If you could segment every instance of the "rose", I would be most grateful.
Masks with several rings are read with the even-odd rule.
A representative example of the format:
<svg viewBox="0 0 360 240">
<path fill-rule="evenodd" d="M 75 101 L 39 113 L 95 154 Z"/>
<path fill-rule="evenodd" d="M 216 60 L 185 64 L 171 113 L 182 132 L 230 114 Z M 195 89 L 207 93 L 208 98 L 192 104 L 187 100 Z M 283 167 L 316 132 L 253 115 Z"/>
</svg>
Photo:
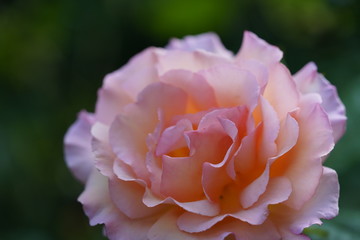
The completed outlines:
<svg viewBox="0 0 360 240">
<path fill-rule="evenodd" d="M 103 86 L 99 91 L 95 114 L 81 112 L 77 120 L 68 131 L 65 138 L 65 152 L 67 164 L 77 178 L 86 184 L 85 190 L 79 198 L 92 225 L 105 224 L 105 233 L 110 239 L 132 240 L 231 239 L 268 240 L 283 239 L 309 239 L 301 234 L 303 229 L 313 224 L 321 224 L 320 218 L 328 219 L 337 215 L 339 190 L 336 172 L 322 165 L 324 160 L 344 131 L 346 118 L 343 104 L 339 100 L 336 90 L 317 70 L 315 64 L 310 63 L 293 76 L 281 62 L 282 52 L 276 47 L 268 44 L 252 33 L 245 32 L 242 47 L 235 56 L 224 48 L 215 34 L 208 34 L 172 40 L 166 48 L 150 48 L 143 51 L 122 68 L 106 76 Z"/>
</svg>

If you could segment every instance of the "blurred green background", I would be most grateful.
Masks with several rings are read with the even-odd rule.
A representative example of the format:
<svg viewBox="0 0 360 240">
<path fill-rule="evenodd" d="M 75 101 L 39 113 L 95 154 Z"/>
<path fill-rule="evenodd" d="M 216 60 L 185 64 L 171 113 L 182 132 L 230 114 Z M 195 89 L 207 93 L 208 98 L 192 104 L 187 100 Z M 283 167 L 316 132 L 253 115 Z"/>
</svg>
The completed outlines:
<svg viewBox="0 0 360 240">
<path fill-rule="evenodd" d="M 87 240 L 103 239 L 100 227 L 90 227 L 80 205 L 76 200 L 83 188 L 72 176 L 66 167 L 63 158 L 63 136 L 76 117 L 77 112 L 82 109 L 93 111 L 97 89 L 101 86 L 104 75 L 118 68 L 127 62 L 130 57 L 149 46 L 165 46 L 169 38 L 211 31 L 218 33 L 227 48 L 235 52 L 239 49 L 244 29 L 252 31 L 284 51 L 284 61 L 293 73 L 310 61 L 315 61 L 320 70 L 338 89 L 340 95 L 347 108 L 348 120 L 348 130 L 331 155 L 326 164 L 337 170 L 341 185 L 340 215 L 320 228 L 316 227 L 306 230 L 315 240 L 326 239 L 343 240 L 360 238 L 360 151 L 359 144 L 360 128 L 357 124 L 360 118 L 360 1 L 352 0 L 185 0 L 76 0 L 0 0 L 0 211 L 0 239 L 9 240 L 48 240 L 52 239 Z"/>
</svg>

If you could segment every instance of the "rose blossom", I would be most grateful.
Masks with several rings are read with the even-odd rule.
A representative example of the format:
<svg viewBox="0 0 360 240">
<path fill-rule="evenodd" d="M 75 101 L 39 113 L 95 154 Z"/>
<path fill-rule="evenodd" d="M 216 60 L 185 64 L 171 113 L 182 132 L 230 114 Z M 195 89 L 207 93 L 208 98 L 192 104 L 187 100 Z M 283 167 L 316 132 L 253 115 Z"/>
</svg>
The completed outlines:
<svg viewBox="0 0 360 240">
<path fill-rule="evenodd" d="M 77 178 L 87 185 L 79 198 L 92 225 L 105 224 L 105 233 L 111 240 L 218 240 L 222 239 L 253 240 L 280 240 L 309 239 L 302 234 L 303 229 L 313 224 L 321 224 L 320 218 L 329 219 L 338 214 L 339 187 L 336 172 L 322 165 L 326 157 L 344 132 L 346 119 L 344 106 L 339 99 L 335 88 L 318 72 L 314 63 L 310 63 L 294 75 L 281 63 L 282 53 L 277 47 L 270 45 L 250 32 L 245 32 L 241 50 L 235 55 L 225 49 L 215 34 L 205 34 L 172 40 L 166 48 L 148 48 L 133 58 L 122 68 L 106 76 L 103 86 L 99 91 L 94 115 L 83 111 L 65 135 L 65 152 L 67 164 Z"/>
</svg>

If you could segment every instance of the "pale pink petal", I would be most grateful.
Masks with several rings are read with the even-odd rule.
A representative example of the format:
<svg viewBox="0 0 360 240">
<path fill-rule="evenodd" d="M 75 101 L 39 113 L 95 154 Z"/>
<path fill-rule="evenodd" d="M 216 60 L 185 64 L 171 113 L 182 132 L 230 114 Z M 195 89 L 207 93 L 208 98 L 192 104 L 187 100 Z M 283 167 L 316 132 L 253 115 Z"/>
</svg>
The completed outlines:
<svg viewBox="0 0 360 240">
<path fill-rule="evenodd" d="M 322 224 L 320 218 L 326 219 L 330 219 L 338 215 L 339 207 L 338 209 L 339 189 L 339 185 L 337 175 L 335 171 L 329 168 L 325 167 L 322 175 L 314 196 L 305 204 L 301 210 L 293 214 L 295 215 L 289 216 L 292 218 L 290 227 L 293 232 L 298 234 L 302 232 L 304 228 L 308 227 L 314 224 Z"/>
<path fill-rule="evenodd" d="M 269 213 L 268 206 L 272 204 L 277 204 L 283 202 L 288 199 L 291 192 L 291 183 L 285 178 L 275 178 L 270 181 L 266 191 L 261 197 L 257 203 L 252 207 L 248 209 L 243 209 L 237 212 L 233 213 L 228 213 L 216 216 L 216 217 L 201 216 L 193 213 L 186 212 L 181 215 L 178 220 L 178 225 L 180 229 L 191 233 L 198 232 L 202 232 L 209 229 L 226 218 L 230 217 L 246 222 L 250 223 L 252 225 L 259 225 L 263 223 L 266 219 Z"/>
<path fill-rule="evenodd" d="M 226 169 L 227 168 L 223 166 L 225 161 L 223 161 L 221 165 L 219 164 L 212 164 L 207 162 L 203 164 L 202 179 L 202 184 L 204 192 L 208 199 L 209 199 L 214 202 L 218 202 L 223 190 L 225 186 L 231 182 L 231 179 L 227 173 Z"/>
<path fill-rule="evenodd" d="M 198 200 L 199 201 L 184 202 L 180 202 L 170 197 L 165 198 L 157 197 L 150 189 L 146 189 L 143 199 L 143 203 L 147 206 L 149 207 L 153 207 L 161 205 L 176 205 L 180 207 L 186 211 L 187 212 L 193 213 L 198 215 L 209 216 L 214 216 L 218 214 L 220 210 L 219 205 L 210 201 L 206 199 Z"/>
<path fill-rule="evenodd" d="M 292 188 L 291 183 L 287 178 L 283 177 L 279 177 L 270 179 L 265 192 L 253 206 L 247 209 L 241 210 L 238 212 L 230 215 L 235 218 L 249 223 L 253 225 L 258 225 L 263 223 L 267 218 L 269 214 L 269 208 L 268 210 L 269 205 L 281 203 L 287 200 L 292 192 Z"/>
<path fill-rule="evenodd" d="M 211 108 L 217 107 L 216 99 L 215 96 L 214 91 L 205 79 L 201 75 L 185 70 L 172 70 L 167 72 L 161 77 L 161 81 L 169 84 L 173 85 L 182 89 L 187 93 L 189 97 L 189 101 L 187 113 L 190 113 L 190 111 L 195 111 L 197 112 L 207 110 Z M 190 103 L 194 106 L 189 106 Z"/>
<path fill-rule="evenodd" d="M 262 119 L 262 131 L 260 139 L 261 142 L 258 147 L 258 157 L 261 163 L 267 163 L 268 158 L 272 157 L 276 154 L 277 150 L 277 146 L 275 141 L 278 136 L 280 128 L 280 122 L 277 114 L 273 108 L 265 98 L 260 97 L 260 104 Z"/>
<path fill-rule="evenodd" d="M 292 164 L 289 168 L 285 174 L 291 181 L 293 186 L 293 191 L 289 199 L 286 203 L 289 207 L 296 209 L 300 209 L 313 195 L 322 173 L 322 164 L 321 159 L 297 159 L 297 161 Z"/>
<path fill-rule="evenodd" d="M 104 234 L 111 240 L 149 240 L 147 236 L 148 232 L 161 215 L 154 215 L 146 218 L 136 219 L 130 219 L 116 209 L 114 209 L 111 215 L 105 224 Z"/>
<path fill-rule="evenodd" d="M 110 198 L 108 187 L 108 179 L 95 170 L 94 170 L 88 179 L 85 190 L 78 199 L 83 205 L 85 213 L 89 217 L 91 225 L 101 224 L 105 224 L 105 235 L 111 240 L 147 240 L 146 235 L 150 228 L 156 221 L 160 217 L 156 214 L 148 218 L 136 219 L 130 219 L 116 208 Z"/>
<path fill-rule="evenodd" d="M 247 60 L 242 60 L 240 64 L 238 61 L 238 67 L 242 69 L 246 70 L 252 73 L 255 77 L 257 81 L 260 88 L 260 92 L 261 94 L 263 93 L 268 81 L 269 76 L 269 72 L 265 65 L 258 61 L 251 59 L 245 59 Z"/>
<path fill-rule="evenodd" d="M 203 117 L 209 120 L 202 120 L 197 131 L 190 131 L 184 134 L 188 138 L 190 153 L 190 157 L 175 157 L 163 156 L 163 170 L 161 184 L 161 192 L 166 196 L 170 196 L 179 201 L 191 201 L 198 200 L 204 197 L 203 188 L 201 182 L 202 163 L 206 162 L 213 163 L 218 163 L 222 161 L 227 151 L 231 145 L 231 138 L 226 135 L 219 121 L 216 117 L 211 117 L 213 113 L 212 111 Z M 186 175 L 186 179 L 182 177 Z M 217 112 L 221 110 L 214 110 Z"/>
<path fill-rule="evenodd" d="M 108 81 L 98 92 L 98 99 L 96 104 L 95 115 L 97 120 L 105 124 L 110 125 L 116 116 L 122 112 L 125 106 L 134 100 L 122 89 L 116 83 L 112 81 Z"/>
<path fill-rule="evenodd" d="M 217 35 L 213 33 L 203 33 L 205 34 L 201 34 L 194 36 L 187 36 L 183 39 L 171 39 L 169 44 L 166 47 L 167 49 L 172 50 L 182 50 L 186 51 L 203 50 L 209 52 L 226 57 L 231 57 L 233 54 L 225 48 L 221 42 L 220 38 Z"/>
<path fill-rule="evenodd" d="M 154 48 L 148 48 L 135 56 L 125 65 L 121 68 L 111 73 L 106 76 L 104 81 L 103 88 L 115 94 L 120 92 L 121 93 L 125 92 L 132 100 L 136 99 L 138 95 L 144 88 L 152 83 L 159 81 L 159 79 L 156 67 L 158 62 L 158 56 L 162 50 Z"/>
<path fill-rule="evenodd" d="M 257 82 L 254 76 L 249 72 L 241 69 L 232 65 L 225 65 L 217 66 L 207 70 L 201 71 L 201 75 L 208 81 L 215 91 L 215 95 L 219 106 L 224 107 L 231 107 L 244 105 L 248 108 L 250 112 L 254 109 L 257 104 L 260 90 Z"/>
<path fill-rule="evenodd" d="M 279 63 L 272 66 L 269 70 L 269 80 L 264 92 L 263 96 L 267 99 L 274 108 L 277 113 L 280 120 L 284 118 L 288 113 L 294 110 L 298 107 L 299 101 L 299 93 L 296 86 L 294 81 L 289 71 L 285 66 Z"/>
<path fill-rule="evenodd" d="M 276 140 L 276 143 L 278 150 L 277 156 L 274 158 L 277 158 L 283 155 L 293 148 L 297 142 L 299 134 L 299 126 L 296 120 L 289 114 L 288 114 L 285 119 L 281 122 L 281 124 L 278 136 Z"/>
<path fill-rule="evenodd" d="M 273 209 L 271 219 L 278 225 L 283 237 L 291 236 L 291 239 L 310 239 L 305 236 L 300 235 L 305 228 L 315 224 L 322 224 L 321 218 L 330 219 L 336 216 L 338 212 L 339 185 L 336 172 L 324 166 L 322 175 L 316 190 L 312 197 L 301 209 L 297 210 L 284 206 Z"/>
<path fill-rule="evenodd" d="M 184 136 L 184 132 L 187 131 L 192 130 L 192 125 L 190 121 L 186 119 L 181 119 L 183 120 L 178 121 L 174 127 L 174 125 L 167 128 L 163 131 L 157 145 L 156 150 L 156 155 L 159 156 L 180 148 L 186 147 L 186 142 Z"/>
<path fill-rule="evenodd" d="M 142 201 L 145 190 L 144 186 L 134 181 L 124 181 L 116 179 L 111 179 L 109 182 L 109 191 L 112 201 L 117 208 L 123 213 L 131 219 L 135 219 L 147 217 L 153 215 L 162 210 L 164 206 L 149 207 L 145 205 Z"/>
<path fill-rule="evenodd" d="M 236 60 L 239 61 L 252 59 L 263 63 L 267 65 L 275 63 L 280 61 L 283 55 L 282 51 L 278 47 L 271 45 L 261 39 L 255 34 L 246 30 L 244 33 L 242 45 L 239 51 L 236 56 Z"/>
<path fill-rule="evenodd" d="M 165 50 L 158 54 L 158 63 L 157 67 L 159 75 L 162 75 L 167 72 L 171 70 L 187 70 L 193 72 L 197 72 L 201 70 L 207 69 L 220 64 L 225 64 L 232 63 L 232 59 L 227 58 L 212 53 L 199 50 L 195 50 L 194 52 L 183 51 L 179 50 L 175 50 L 167 51 Z"/>
<path fill-rule="evenodd" d="M 94 157 L 92 153 L 91 146 L 91 127 L 95 121 L 92 115 L 84 111 L 79 113 L 77 121 L 70 127 L 66 134 L 64 138 L 65 148 L 64 150 L 65 154 L 65 159 L 68 167 L 69 167 L 76 178 L 85 183 L 89 175 L 93 168 Z"/>
<path fill-rule="evenodd" d="M 85 189 L 83 193 L 79 196 L 78 200 L 83 206 L 85 213 L 89 217 L 91 225 L 101 224 L 105 223 L 112 214 L 113 209 L 108 190 L 108 179 L 104 176 L 99 173 L 95 168 L 91 173 L 87 181 Z"/>
<path fill-rule="evenodd" d="M 91 133 L 93 137 L 92 140 L 92 150 L 95 158 L 94 165 L 101 173 L 103 175 L 111 178 L 114 174 L 113 169 L 114 160 L 116 159 L 116 155 L 112 151 L 111 147 L 109 143 L 109 127 L 97 121 L 91 128 Z"/>
<path fill-rule="evenodd" d="M 332 129 L 327 115 L 323 109 L 320 105 L 315 103 L 311 105 L 300 104 L 300 110 L 296 115 L 294 115 L 298 122 L 300 128 L 299 139 L 298 144 L 296 144 L 296 149 L 298 150 L 299 154 L 303 156 L 322 157 L 326 155 L 333 149 L 334 145 L 334 140 L 332 134 Z"/>
<path fill-rule="evenodd" d="M 328 153 L 332 149 L 334 144 L 330 125 L 326 114 L 323 110 L 320 105 L 315 103 L 316 104 L 305 104 L 300 105 L 300 110 L 291 115 L 298 121 L 300 131 L 297 144 L 285 155 L 274 163 L 272 171 L 274 171 L 275 175 L 285 175 L 290 179 L 293 185 L 293 191 L 289 199 L 286 204 L 292 208 L 299 209 L 311 198 L 315 191 L 322 173 L 322 163 L 321 158 Z"/>
<path fill-rule="evenodd" d="M 186 103 L 186 94 L 180 89 L 164 83 L 154 83 L 145 88 L 139 96 L 138 101 L 134 104 L 128 107 L 127 114 L 118 116 L 112 124 L 110 128 L 110 143 L 114 152 L 120 160 L 124 161 L 128 165 L 132 166 L 137 175 L 143 180 L 148 179 L 148 171 L 145 164 L 146 158 L 146 154 L 148 150 L 147 143 L 147 138 L 149 134 L 153 132 L 159 122 L 158 115 L 158 110 L 162 109 L 164 113 L 164 118 L 168 120 L 174 115 L 178 115 L 184 112 Z"/>
<path fill-rule="evenodd" d="M 176 220 L 181 212 L 178 208 L 177 210 L 176 208 L 166 213 L 152 226 L 147 235 L 148 239 L 149 240 L 199 240 L 197 237 L 191 234 L 187 233 L 184 232 L 179 229 L 176 224 Z"/>
<path fill-rule="evenodd" d="M 316 65 L 311 62 L 306 65 L 298 72 L 293 76 L 299 89 L 303 94 L 312 93 L 317 93 L 321 95 L 322 101 L 321 105 L 327 113 L 329 117 L 330 122 L 334 132 L 333 133 L 335 141 L 338 141 L 345 131 L 346 121 L 345 108 L 339 97 L 336 89 L 323 75 L 318 73 Z"/>
<path fill-rule="evenodd" d="M 202 240 L 228 240 L 232 239 L 243 240 L 281 240 L 281 237 L 278 232 L 276 228 L 271 221 L 267 221 L 260 225 L 251 225 L 247 223 L 238 220 L 229 218 L 224 220 L 220 223 L 216 225 L 212 228 L 204 232 L 195 234 L 194 235 L 198 236 Z M 224 238 L 228 236 L 231 238 Z"/>
</svg>

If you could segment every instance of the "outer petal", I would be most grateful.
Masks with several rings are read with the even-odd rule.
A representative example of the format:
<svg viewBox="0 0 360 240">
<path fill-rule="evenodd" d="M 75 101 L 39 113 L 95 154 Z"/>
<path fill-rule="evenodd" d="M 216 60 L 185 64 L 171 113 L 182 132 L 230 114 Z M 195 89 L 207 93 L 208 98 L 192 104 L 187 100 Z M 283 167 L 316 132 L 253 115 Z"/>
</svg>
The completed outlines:
<svg viewBox="0 0 360 240">
<path fill-rule="evenodd" d="M 94 169 L 87 182 L 86 188 L 79 198 L 79 200 L 83 205 L 85 212 L 90 219 L 90 225 L 105 224 L 105 233 L 109 238 L 111 240 L 147 240 L 146 235 L 150 228 L 155 222 L 158 217 L 158 214 L 148 218 L 143 218 L 138 220 L 130 219 L 127 217 L 116 208 L 111 201 L 108 190 L 108 180 Z"/>
<path fill-rule="evenodd" d="M 279 63 L 272 66 L 269 70 L 269 80 L 264 92 L 264 96 L 270 103 L 274 108 L 278 114 L 280 120 L 284 118 L 288 113 L 294 110 L 298 107 L 299 101 L 299 93 L 296 86 L 294 81 L 288 69 L 282 64 Z"/>
<path fill-rule="evenodd" d="M 86 182 L 87 179 L 93 168 L 94 159 L 91 148 L 91 127 L 95 121 L 92 115 L 83 111 L 78 116 L 78 120 L 71 126 L 66 134 L 64 139 L 65 145 L 65 159 L 68 166 L 76 177 L 82 182 Z"/>
<path fill-rule="evenodd" d="M 225 64 L 232 63 L 232 59 L 225 58 L 220 55 L 216 55 L 209 52 L 198 50 L 191 52 L 176 50 L 170 51 L 163 51 L 159 56 L 159 62 L 157 68 L 160 75 L 166 73 L 167 71 L 179 69 L 195 72 L 206 69 L 221 64 Z"/>
<path fill-rule="evenodd" d="M 253 59 L 263 63 L 266 65 L 272 64 L 280 61 L 283 54 L 279 48 L 275 46 L 269 44 L 260 38 L 255 34 L 246 30 L 244 33 L 243 40 L 241 48 L 236 56 L 236 60 L 239 61 Z"/>
<path fill-rule="evenodd" d="M 173 85 L 182 89 L 188 94 L 189 98 L 186 112 L 189 113 L 203 111 L 213 108 L 218 106 L 216 100 L 213 88 L 209 84 L 201 75 L 185 70 L 171 70 L 166 73 L 161 77 L 161 81 L 165 82 L 165 83 Z"/>
<path fill-rule="evenodd" d="M 247 106 L 250 112 L 254 109 L 257 103 L 259 95 L 260 89 L 258 84 L 255 78 L 252 74 L 247 71 L 241 69 L 228 64 L 226 65 L 221 65 L 201 72 L 201 74 L 209 83 L 213 87 L 218 104 L 222 107 L 232 107 L 242 105 Z"/>
<path fill-rule="evenodd" d="M 292 223 L 290 226 L 291 230 L 295 233 L 301 233 L 303 229 L 314 224 L 321 224 L 320 218 L 330 219 L 338 215 L 339 185 L 337 175 L 335 171 L 329 168 L 325 167 L 317 189 L 314 196 L 306 203 L 302 209 L 292 216 Z"/>
<path fill-rule="evenodd" d="M 173 210 L 169 211 L 160 218 L 151 228 L 147 235 L 148 239 L 151 240 L 185 240 L 183 239 L 190 240 L 200 240 L 195 236 L 191 234 L 180 231 L 176 224 L 176 220 L 178 216 L 181 212 L 179 209 L 174 208 Z"/>
<path fill-rule="evenodd" d="M 335 141 L 338 141 L 345 131 L 346 121 L 345 108 L 339 97 L 336 89 L 322 74 L 318 74 L 316 65 L 311 62 L 306 65 L 298 72 L 293 76 L 299 89 L 303 94 L 314 93 L 319 93 L 322 99 L 322 106 L 328 114 L 331 125 L 333 129 L 333 134 Z"/>
<path fill-rule="evenodd" d="M 320 218 L 330 219 L 336 216 L 338 213 L 339 186 L 336 172 L 334 170 L 324 167 L 323 175 L 322 175 L 318 186 L 315 193 L 309 201 L 300 209 L 296 210 L 283 206 L 276 207 L 272 209 L 271 219 L 278 225 L 281 230 L 283 237 L 290 236 L 298 237 L 300 239 L 310 239 L 301 235 L 304 228 L 308 227 L 314 224 L 322 224 Z"/>
<path fill-rule="evenodd" d="M 180 50 L 190 51 L 199 50 L 203 50 L 226 57 L 231 57 L 232 53 L 225 48 L 221 42 L 220 38 L 215 34 L 213 33 L 205 33 L 200 35 L 192 36 L 188 36 L 183 39 L 172 39 L 166 48 L 170 50 L 175 50 L 173 49 Z"/>
</svg>

